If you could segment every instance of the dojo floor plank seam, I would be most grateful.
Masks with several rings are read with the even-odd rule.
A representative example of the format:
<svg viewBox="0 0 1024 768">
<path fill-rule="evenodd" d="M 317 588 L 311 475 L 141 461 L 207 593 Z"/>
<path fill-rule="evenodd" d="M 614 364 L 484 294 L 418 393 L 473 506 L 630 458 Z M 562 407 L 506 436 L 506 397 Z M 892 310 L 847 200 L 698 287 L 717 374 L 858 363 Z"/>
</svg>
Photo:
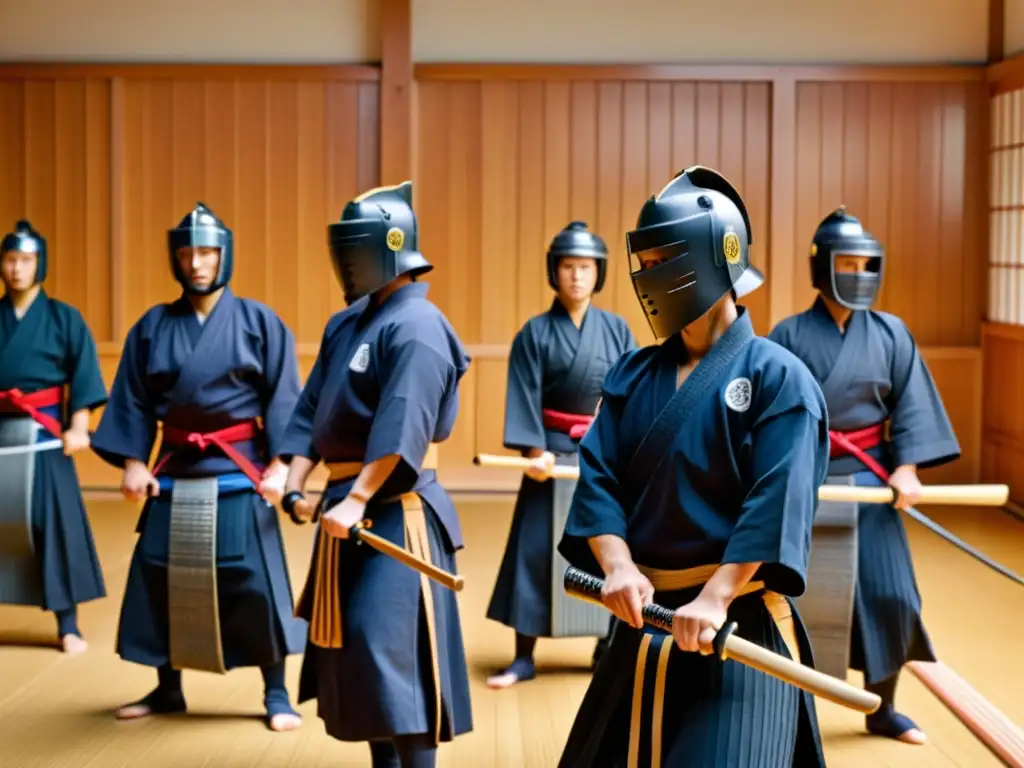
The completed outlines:
<svg viewBox="0 0 1024 768">
<path fill-rule="evenodd" d="M 117 723 L 110 714 L 114 707 L 142 697 L 155 685 L 155 671 L 120 661 L 114 653 L 114 640 L 138 508 L 120 501 L 99 497 L 88 502 L 109 596 L 80 608 L 80 624 L 91 646 L 85 655 L 67 659 L 55 649 L 53 616 L 31 609 L 0 606 L 0 768 L 341 768 L 370 765 L 365 745 L 339 744 L 326 736 L 312 702 L 299 707 L 306 723 L 293 734 L 271 734 L 262 723 L 262 683 L 258 670 L 238 670 L 223 676 L 185 672 L 183 681 L 190 714 Z M 588 678 L 593 641 L 571 639 L 538 643 L 538 679 L 499 693 L 485 689 L 484 678 L 511 658 L 513 632 L 483 618 L 511 518 L 512 501 L 508 496 L 457 497 L 468 543 L 458 562 L 468 584 L 460 599 L 473 691 L 474 732 L 440 748 L 441 768 L 554 768 Z M 925 619 L 942 660 L 1013 721 L 1024 723 L 1024 665 L 1021 660 L 1024 597 L 1017 586 L 968 559 L 927 531 L 907 521 L 925 606 Z M 909 672 L 902 676 L 897 704 L 928 732 L 929 743 L 920 748 L 864 736 L 862 717 L 822 701 L 817 702 L 828 765 L 837 768 L 954 768 L 983 768 L 1002 765 L 960 721 Z M 936 520 L 1011 568 L 1024 572 L 1024 524 L 996 510 L 931 509 Z M 298 590 L 308 562 L 314 528 L 282 521 L 294 590 Z M 288 684 L 294 700 L 301 657 L 288 660 Z M 849 681 L 860 685 L 860 675 L 851 672 Z"/>
</svg>

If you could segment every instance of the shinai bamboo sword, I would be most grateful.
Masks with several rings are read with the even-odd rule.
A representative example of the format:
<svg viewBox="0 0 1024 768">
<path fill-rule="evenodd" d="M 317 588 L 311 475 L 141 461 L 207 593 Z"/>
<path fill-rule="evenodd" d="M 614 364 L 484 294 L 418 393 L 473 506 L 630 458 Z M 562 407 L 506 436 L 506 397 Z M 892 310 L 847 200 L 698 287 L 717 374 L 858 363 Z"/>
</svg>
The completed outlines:
<svg viewBox="0 0 1024 768">
<path fill-rule="evenodd" d="M 988 506 L 1003 506 L 1008 501 L 1009 487 L 1003 484 L 979 484 L 975 485 L 922 485 L 920 504 Z M 914 508 L 903 510 L 911 518 L 946 541 L 983 564 L 1020 585 L 1024 586 L 1024 577 L 995 561 L 980 551 Z M 890 487 L 852 486 L 846 485 L 821 485 L 817 496 L 820 501 L 849 502 L 868 504 L 889 504 L 895 500 L 895 490 Z M 532 460 L 515 456 L 480 454 L 474 458 L 474 463 L 483 466 L 524 470 L 534 464 Z M 579 479 L 579 467 L 555 465 L 552 469 L 552 477 L 556 479 Z"/>
<path fill-rule="evenodd" d="M 874 713 L 879 707 L 882 701 L 878 695 L 851 685 L 844 681 L 815 670 L 735 635 L 737 624 L 730 621 L 719 631 L 713 643 L 714 653 L 723 661 L 731 659 L 756 669 L 817 696 L 865 714 Z M 604 581 L 573 566 L 565 571 L 564 586 L 567 594 L 582 600 L 603 605 L 600 597 Z M 645 623 L 668 632 L 672 631 L 674 611 L 650 602 L 642 608 Z"/>
</svg>

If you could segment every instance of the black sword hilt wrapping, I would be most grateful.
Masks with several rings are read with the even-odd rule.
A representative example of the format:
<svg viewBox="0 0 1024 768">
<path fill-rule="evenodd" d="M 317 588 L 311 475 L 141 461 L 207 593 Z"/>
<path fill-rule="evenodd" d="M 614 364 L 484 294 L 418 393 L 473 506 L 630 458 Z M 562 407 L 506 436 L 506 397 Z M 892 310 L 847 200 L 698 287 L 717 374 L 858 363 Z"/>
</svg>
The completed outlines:
<svg viewBox="0 0 1024 768">
<path fill-rule="evenodd" d="M 584 571 L 570 566 L 565 571 L 563 582 L 566 593 L 589 601 L 603 604 L 601 597 L 604 581 Z M 654 603 L 648 603 L 643 608 L 642 613 L 645 623 L 671 633 L 675 611 Z M 715 655 L 724 660 L 726 656 L 726 644 L 728 639 L 738 626 L 736 622 L 729 622 L 719 630 L 713 642 Z"/>
<path fill-rule="evenodd" d="M 603 604 L 601 598 L 602 589 L 604 585 L 603 580 L 577 568 L 569 566 L 565 572 L 563 582 L 566 593 L 589 601 Z M 643 608 L 644 622 L 671 633 L 674 614 L 672 610 L 653 603 L 648 603 Z"/>
</svg>

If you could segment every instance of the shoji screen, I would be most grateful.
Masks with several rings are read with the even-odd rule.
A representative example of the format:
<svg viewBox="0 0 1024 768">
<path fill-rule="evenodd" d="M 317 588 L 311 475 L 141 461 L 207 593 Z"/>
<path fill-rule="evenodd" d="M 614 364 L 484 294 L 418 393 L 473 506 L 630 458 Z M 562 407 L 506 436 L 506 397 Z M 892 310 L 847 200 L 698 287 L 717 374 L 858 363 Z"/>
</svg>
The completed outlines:
<svg viewBox="0 0 1024 768">
<path fill-rule="evenodd" d="M 1024 325 L 1024 218 L 1024 91 L 1018 90 L 998 95 L 992 99 L 991 140 L 990 160 L 991 164 L 989 285 L 987 318 L 993 322 Z"/>
</svg>

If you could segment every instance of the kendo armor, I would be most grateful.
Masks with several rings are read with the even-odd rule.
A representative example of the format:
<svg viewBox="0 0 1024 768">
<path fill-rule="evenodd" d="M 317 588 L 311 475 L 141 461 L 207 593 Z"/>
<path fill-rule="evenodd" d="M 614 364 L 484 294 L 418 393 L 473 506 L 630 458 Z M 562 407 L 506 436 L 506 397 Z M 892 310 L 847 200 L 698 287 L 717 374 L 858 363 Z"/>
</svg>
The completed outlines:
<svg viewBox="0 0 1024 768">
<path fill-rule="evenodd" d="M 602 238 L 595 233 L 589 231 L 586 223 L 581 221 L 573 221 L 557 234 L 550 244 L 547 254 L 547 268 L 549 285 L 554 291 L 558 292 L 557 269 L 562 257 L 595 258 L 597 266 L 597 279 L 595 284 L 594 293 L 600 292 L 605 282 L 607 270 L 608 249 Z"/>
<path fill-rule="evenodd" d="M 695 166 L 678 173 L 661 192 L 646 201 L 639 215 L 636 228 L 626 236 L 633 285 L 651 328 L 657 338 L 667 338 L 701 317 L 730 290 L 739 298 L 758 288 L 765 281 L 762 273 L 750 264 L 751 225 L 745 205 L 737 190 L 718 172 L 702 166 Z M 655 256 L 661 262 L 645 269 L 642 262 Z"/>
<path fill-rule="evenodd" d="M 183 218 L 177 227 L 168 231 L 168 244 L 171 267 L 176 280 L 181 284 L 185 292 L 194 295 L 205 295 L 215 292 L 229 283 L 233 273 L 233 233 L 203 202 L 197 202 L 195 208 Z M 208 288 L 200 289 L 193 285 L 181 268 L 177 256 L 177 251 L 183 247 L 206 247 L 217 248 L 221 251 L 217 275 Z"/>
<path fill-rule="evenodd" d="M 350 304 L 362 297 L 376 292 L 401 275 L 409 274 L 414 277 L 428 272 L 434 268 L 418 250 L 418 230 L 416 217 L 412 207 L 412 182 L 406 181 L 399 185 L 372 189 L 349 202 L 344 209 L 339 221 L 328 226 L 328 240 L 333 267 L 342 286 L 346 303 Z"/>
<path fill-rule="evenodd" d="M 826 297 L 851 310 L 868 310 L 876 299 L 881 283 L 884 260 L 884 249 L 874 237 L 864 229 L 860 221 L 846 212 L 845 206 L 841 206 L 822 220 L 815 232 L 810 251 L 810 263 L 813 286 Z M 859 256 L 868 257 L 865 271 L 853 273 L 837 273 L 834 268 L 837 256 Z"/>
<path fill-rule="evenodd" d="M 0 257 L 8 251 L 17 251 L 37 254 L 37 261 L 35 283 L 40 284 L 44 281 L 47 273 L 47 248 L 45 238 L 33 228 L 28 220 L 19 220 L 15 225 L 14 231 L 7 234 L 0 243 Z"/>
</svg>

